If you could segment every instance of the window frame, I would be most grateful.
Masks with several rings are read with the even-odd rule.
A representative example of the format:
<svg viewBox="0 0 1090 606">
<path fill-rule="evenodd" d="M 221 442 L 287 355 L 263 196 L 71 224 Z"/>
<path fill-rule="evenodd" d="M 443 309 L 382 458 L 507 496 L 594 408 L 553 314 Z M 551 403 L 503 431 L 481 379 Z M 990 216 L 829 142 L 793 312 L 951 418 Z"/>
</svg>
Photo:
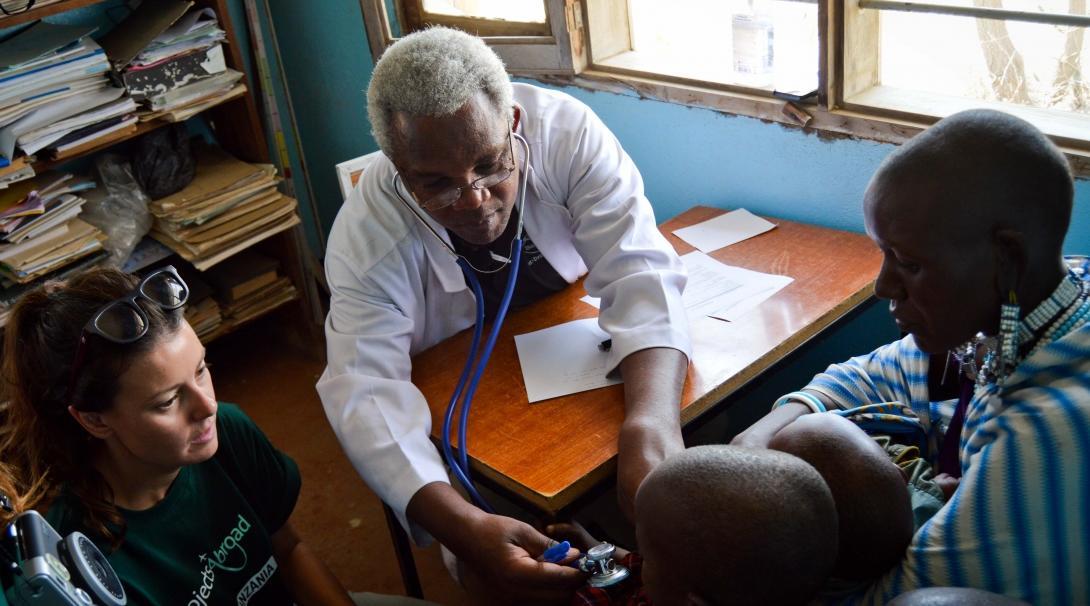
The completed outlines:
<svg viewBox="0 0 1090 606">
<path fill-rule="evenodd" d="M 400 19 L 403 28 L 414 31 L 428 25 L 438 24 L 461 29 L 482 37 L 495 37 L 499 36 L 518 37 L 547 38 L 552 36 L 548 13 L 544 23 L 536 23 L 492 20 L 430 13 L 424 8 L 425 0 L 401 0 L 398 4 Z"/>
<path fill-rule="evenodd" d="M 546 16 L 549 33 L 545 35 L 491 35 L 482 37 L 498 54 L 512 73 L 531 76 L 572 76 L 586 65 L 586 50 L 583 41 L 583 11 L 579 0 L 542 0 L 546 7 Z M 391 21 L 384 0 L 359 0 L 373 60 L 377 60 L 389 45 L 396 41 L 390 26 Z M 465 18 L 445 18 L 437 21 L 453 26 L 469 21 L 479 21 Z M 400 13 L 406 12 L 402 4 L 421 5 L 420 0 L 395 0 Z M 398 14 L 399 23 L 406 23 L 405 14 Z"/>
<path fill-rule="evenodd" d="M 545 0 L 552 37 L 485 37 L 505 62 L 511 75 L 533 78 L 546 83 L 650 98 L 670 103 L 713 110 L 789 125 L 823 137 L 863 139 L 898 145 L 942 118 L 941 114 L 893 109 L 874 103 L 851 102 L 865 85 L 878 83 L 878 55 L 873 52 L 850 53 L 850 48 L 875 46 L 881 8 L 861 8 L 855 0 L 817 0 L 819 15 L 819 60 L 818 99 L 808 103 L 791 103 L 772 96 L 769 91 L 642 72 L 595 63 L 595 48 L 608 50 L 611 56 L 630 41 L 626 0 Z M 373 57 L 377 58 L 393 40 L 384 0 L 360 0 Z M 1066 154 L 1077 177 L 1090 177 L 1090 134 L 1083 138 L 1048 133 Z M 1041 110 L 1014 110 L 1049 132 L 1039 121 Z M 421 0 L 394 0 L 398 4 Z M 1088 115 L 1086 132 L 1090 133 L 1090 119 Z"/>
</svg>

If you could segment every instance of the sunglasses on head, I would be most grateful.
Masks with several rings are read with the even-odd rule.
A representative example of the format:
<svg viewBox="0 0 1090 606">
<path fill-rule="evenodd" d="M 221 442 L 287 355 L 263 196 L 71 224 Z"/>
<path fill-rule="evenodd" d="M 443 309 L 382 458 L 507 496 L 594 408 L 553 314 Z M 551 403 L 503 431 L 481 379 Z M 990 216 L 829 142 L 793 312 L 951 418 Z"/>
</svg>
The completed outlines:
<svg viewBox="0 0 1090 606">
<path fill-rule="evenodd" d="M 68 393 L 70 399 L 85 360 L 88 335 L 95 335 L 112 342 L 120 344 L 132 343 L 146 335 L 150 324 L 146 311 L 137 302 L 144 300 L 166 311 L 172 311 L 180 308 L 188 301 L 189 289 L 172 265 L 154 271 L 143 278 L 135 289 L 99 308 L 82 329 L 73 366 Z"/>
</svg>

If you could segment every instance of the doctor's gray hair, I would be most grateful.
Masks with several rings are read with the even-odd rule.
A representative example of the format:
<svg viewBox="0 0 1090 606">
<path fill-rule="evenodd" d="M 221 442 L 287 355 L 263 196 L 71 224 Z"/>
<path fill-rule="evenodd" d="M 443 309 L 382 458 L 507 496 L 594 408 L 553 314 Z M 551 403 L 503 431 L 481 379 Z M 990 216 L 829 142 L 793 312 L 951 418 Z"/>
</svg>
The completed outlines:
<svg viewBox="0 0 1090 606">
<path fill-rule="evenodd" d="M 433 27 L 407 35 L 388 48 L 376 65 L 367 91 L 368 111 L 373 134 L 380 148 L 389 156 L 393 150 L 394 132 L 394 115 L 399 112 L 414 116 L 448 116 L 459 110 L 478 93 L 484 92 L 508 123 L 513 119 L 513 95 L 511 83 L 500 58 L 479 38 L 458 30 L 442 27 Z"/>
</svg>

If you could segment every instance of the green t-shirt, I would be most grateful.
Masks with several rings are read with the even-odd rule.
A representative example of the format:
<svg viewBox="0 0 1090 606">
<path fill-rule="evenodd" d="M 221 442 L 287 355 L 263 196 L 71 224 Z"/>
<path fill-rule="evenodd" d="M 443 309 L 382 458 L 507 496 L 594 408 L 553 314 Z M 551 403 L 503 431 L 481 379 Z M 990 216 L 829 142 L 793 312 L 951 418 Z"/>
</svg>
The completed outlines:
<svg viewBox="0 0 1090 606">
<path fill-rule="evenodd" d="M 98 543 L 124 584 L 129 604 L 208 606 L 212 605 L 267 606 L 292 604 L 271 549 L 270 537 L 288 521 L 300 491 L 300 476 L 295 462 L 276 448 L 241 410 L 230 404 L 219 405 L 217 423 L 219 442 L 218 452 L 206 462 L 182 468 L 163 501 L 145 511 L 120 510 L 127 524 L 125 539 L 117 551 L 110 553 L 106 544 Z M 54 503 L 45 517 L 63 536 L 76 530 L 87 533 L 80 523 L 79 503 L 72 496 L 63 496 Z"/>
</svg>

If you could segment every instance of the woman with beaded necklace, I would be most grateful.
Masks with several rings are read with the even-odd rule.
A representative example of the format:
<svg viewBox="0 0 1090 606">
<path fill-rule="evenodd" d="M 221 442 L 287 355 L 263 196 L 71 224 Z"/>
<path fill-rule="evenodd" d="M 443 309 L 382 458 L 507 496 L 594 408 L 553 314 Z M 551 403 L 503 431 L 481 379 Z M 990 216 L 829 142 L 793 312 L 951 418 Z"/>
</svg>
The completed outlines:
<svg viewBox="0 0 1090 606">
<path fill-rule="evenodd" d="M 830 485 L 837 503 L 841 550 L 826 596 L 835 601 L 850 597 L 863 603 L 884 603 L 902 592 L 925 587 L 972 587 L 1039 604 L 1090 603 L 1090 363 L 1090 302 L 1087 283 L 1066 269 L 1061 253 L 1072 210 L 1073 182 L 1065 156 L 1031 124 L 997 111 L 973 110 L 944 119 L 891 154 L 872 179 L 863 201 L 867 232 L 885 255 L 875 288 L 876 295 L 890 301 L 890 310 L 905 338 L 829 368 L 801 390 L 782 397 L 770 413 L 734 440 L 736 444 L 767 446 L 797 454 L 815 466 Z M 868 509 L 868 487 L 885 477 L 877 466 L 858 464 L 874 453 L 858 447 L 861 433 L 884 434 L 882 444 L 903 470 L 916 528 L 910 538 L 890 532 L 905 513 Z M 875 550 L 892 555 L 887 559 L 872 557 Z"/>
</svg>

